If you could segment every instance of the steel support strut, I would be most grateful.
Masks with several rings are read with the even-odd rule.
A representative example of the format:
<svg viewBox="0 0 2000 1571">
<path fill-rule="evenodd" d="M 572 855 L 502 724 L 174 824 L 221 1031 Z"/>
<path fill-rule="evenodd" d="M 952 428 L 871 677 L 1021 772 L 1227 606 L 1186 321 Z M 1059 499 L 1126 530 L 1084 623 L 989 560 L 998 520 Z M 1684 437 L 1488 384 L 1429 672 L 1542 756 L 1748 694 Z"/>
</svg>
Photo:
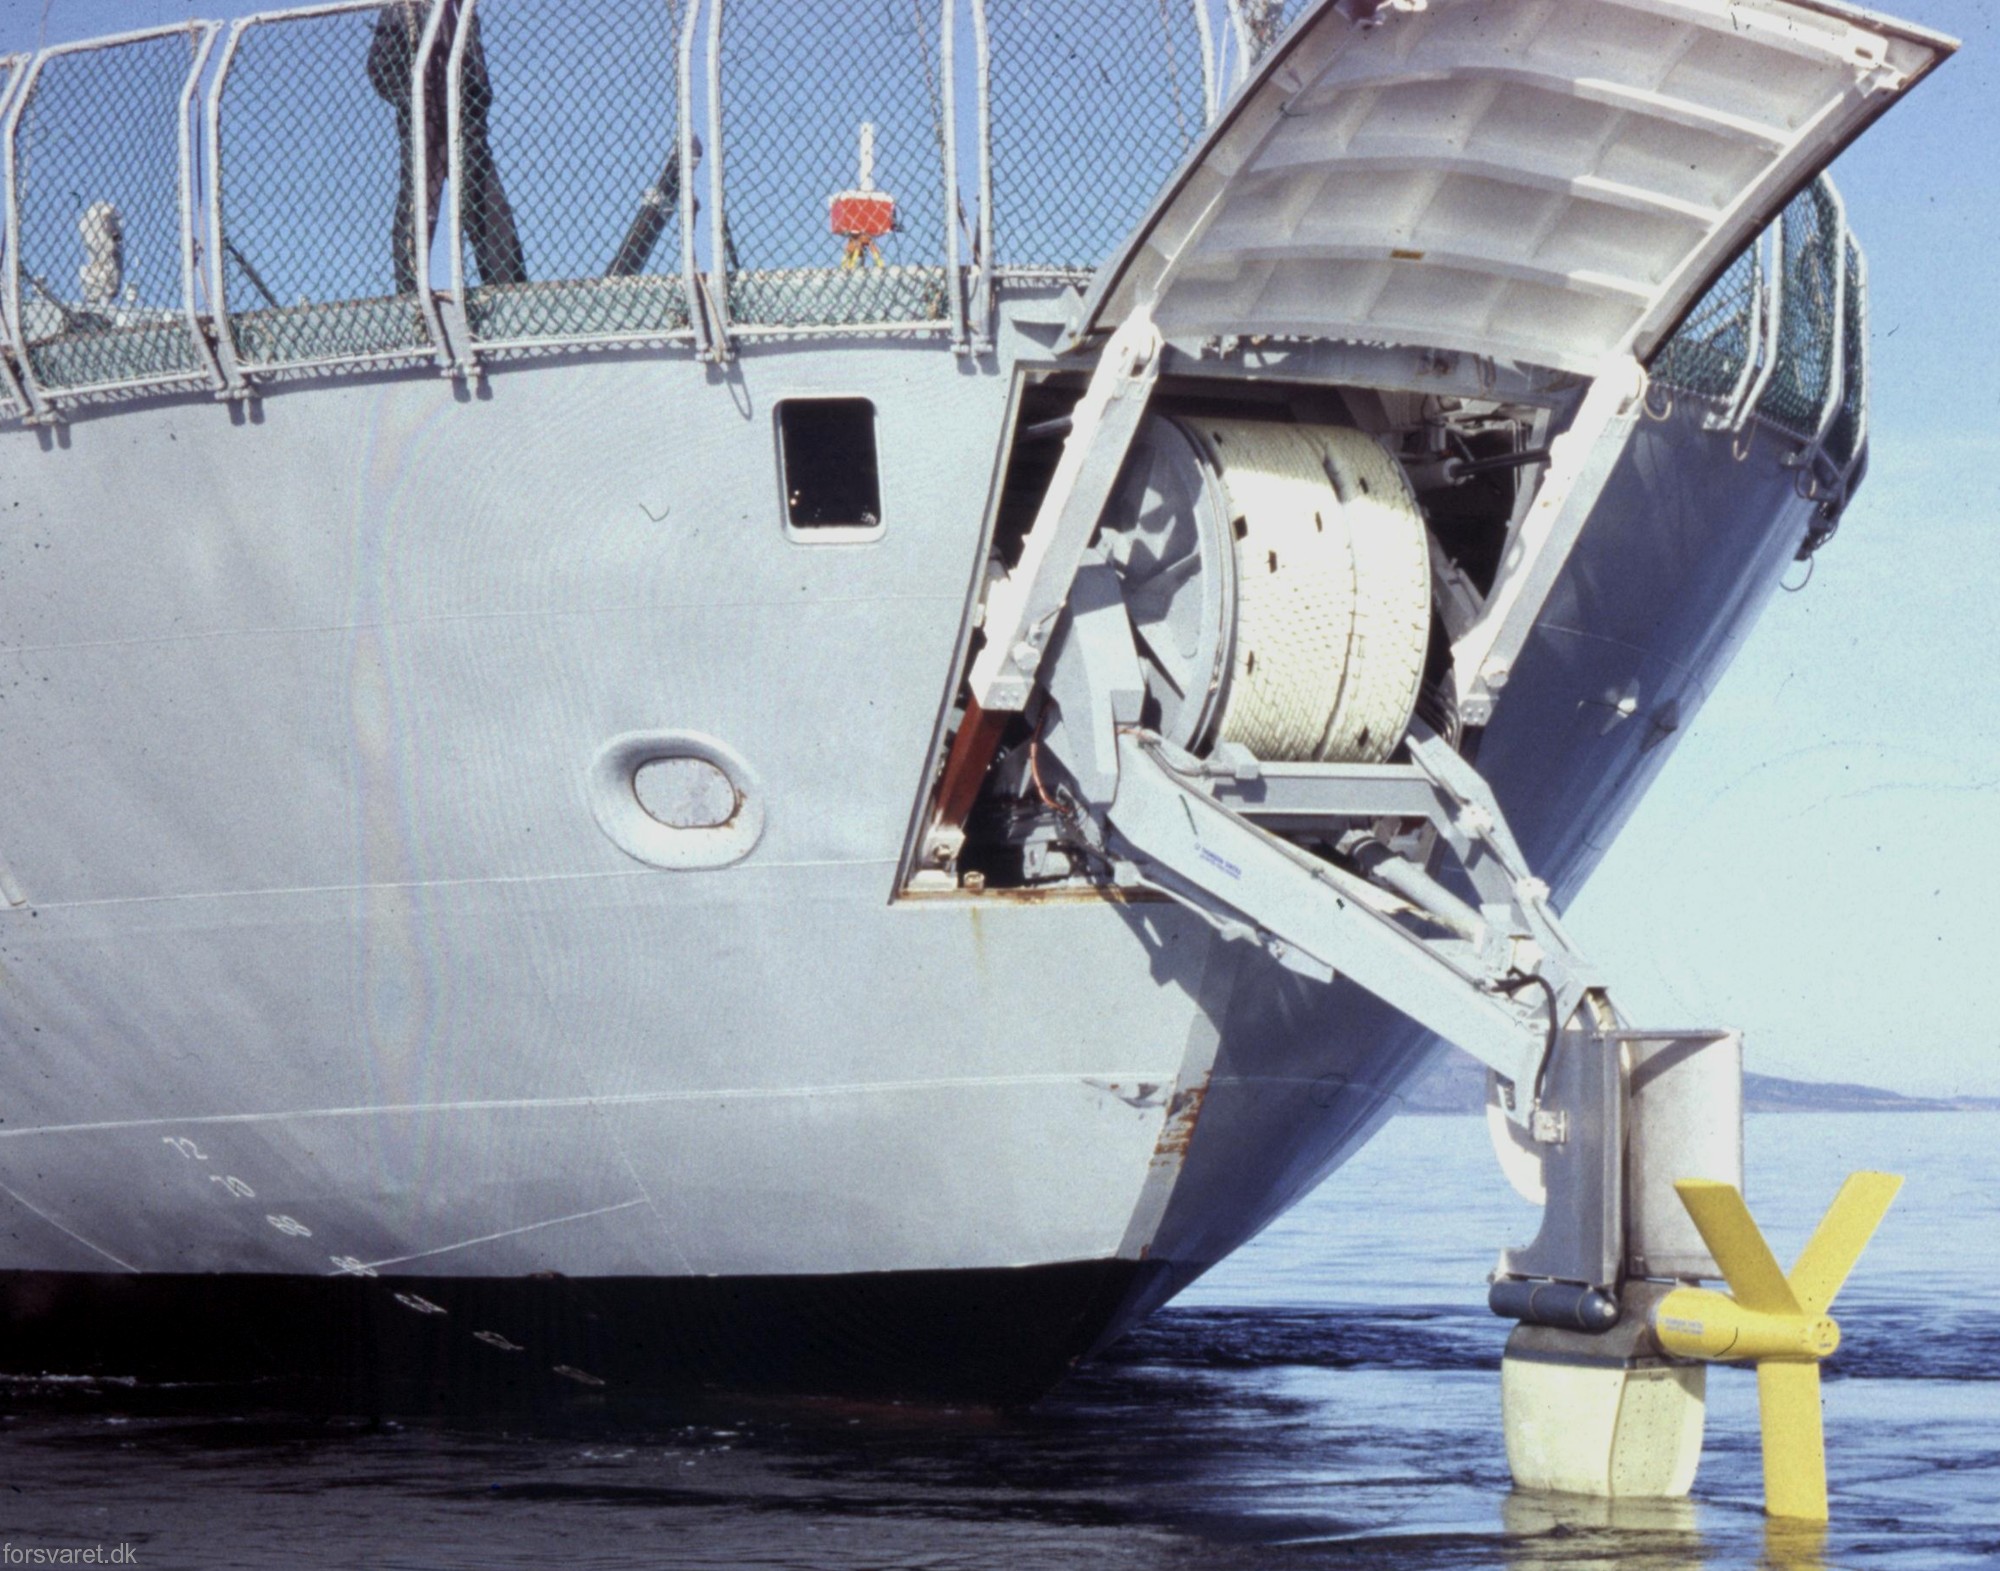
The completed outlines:
<svg viewBox="0 0 2000 1571">
<path fill-rule="evenodd" d="M 1065 773 L 1078 810 L 1075 826 L 1122 883 L 1154 887 L 1192 909 L 1225 933 L 1257 942 L 1286 966 L 1326 981 L 1342 974 L 1485 1063 L 1513 1089 L 1508 1115 L 1530 1130 L 1555 1031 L 1595 983 L 1547 907 L 1547 889 L 1530 876 L 1493 797 L 1474 771 L 1421 726 L 1412 736 L 1409 766 L 1376 766 L 1358 783 L 1347 766 L 1286 765 L 1285 817 L 1294 824 L 1318 821 L 1330 834 L 1378 816 L 1385 789 L 1393 786 L 1456 854 L 1481 903 L 1475 911 L 1415 863 L 1373 840 L 1366 872 L 1354 871 L 1291 844 L 1219 798 L 1224 781 L 1239 791 L 1262 767 L 1248 756 L 1226 755 L 1207 768 L 1139 726 L 1144 689 L 1131 624 L 1114 569 L 1093 559 L 1074 572 L 1067 607 L 1040 672 L 1052 706 L 1043 723 L 1047 755 Z"/>
<path fill-rule="evenodd" d="M 1118 792 L 1105 814 L 1112 850 L 1125 852 L 1147 882 L 1259 943 L 1287 966 L 1324 980 L 1345 976 L 1476 1057 L 1518 1087 L 1532 1087 L 1548 1040 L 1546 1019 L 1538 1000 L 1525 1005 L 1497 989 L 1475 945 L 1461 938 L 1423 938 L 1401 923 L 1369 882 L 1256 827 L 1220 804 L 1172 766 L 1163 743 L 1146 733 L 1129 729 L 1118 737 Z"/>
<path fill-rule="evenodd" d="M 1459 686 L 1458 705 L 1467 725 L 1484 725 L 1490 720 L 1497 693 L 1507 682 L 1585 524 L 1593 512 L 1638 422 L 1647 383 L 1645 371 L 1629 354 L 1614 355 L 1598 371 L 1569 430 L 1554 439 L 1548 469 L 1530 508 L 1506 548 L 1498 576 L 1476 620 L 1453 644 L 1453 662 Z"/>
<path fill-rule="evenodd" d="M 973 700 L 986 712 L 1021 710 L 1027 703 L 1056 621 L 1068 600 L 1074 577 L 1119 477 L 1160 369 L 1163 343 L 1149 315 L 1136 311 L 1112 336 L 1077 407 L 1055 471 L 1015 568 L 989 590 L 985 608 L 985 644 L 973 663 L 969 679 Z"/>
</svg>

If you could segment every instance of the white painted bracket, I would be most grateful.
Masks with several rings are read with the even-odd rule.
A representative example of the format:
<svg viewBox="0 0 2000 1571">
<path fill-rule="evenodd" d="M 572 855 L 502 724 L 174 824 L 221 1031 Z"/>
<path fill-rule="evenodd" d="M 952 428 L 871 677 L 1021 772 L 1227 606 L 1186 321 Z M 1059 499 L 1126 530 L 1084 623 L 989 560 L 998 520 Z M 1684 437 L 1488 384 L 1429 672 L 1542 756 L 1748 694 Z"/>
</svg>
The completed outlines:
<svg viewBox="0 0 2000 1571">
<path fill-rule="evenodd" d="M 1418 721 L 1407 740 L 1412 762 L 1458 809 L 1452 822 L 1441 829 L 1475 886 L 1484 907 L 1504 909 L 1538 959 L 1532 968 L 1552 988 L 1558 1021 L 1568 1023 L 1588 993 L 1603 986 L 1602 980 L 1570 939 L 1554 909 L 1548 885 L 1534 874 L 1483 777 L 1445 742 Z"/>
<path fill-rule="evenodd" d="M 1505 685 L 1586 522 L 1591 515 L 1639 420 L 1647 379 L 1643 366 L 1622 352 L 1604 363 L 1584 398 L 1571 428 L 1552 442 L 1550 462 L 1536 498 L 1507 547 L 1496 581 L 1477 619 L 1453 644 L 1459 711 L 1468 725 L 1489 723 L 1497 694 Z"/>
<path fill-rule="evenodd" d="M 1147 880 L 1205 914 L 1217 914 L 1255 935 L 1273 957 L 1309 974 L 1345 976 L 1414 1020 L 1468 1052 L 1525 1091 L 1533 1086 L 1549 1038 L 1540 1005 L 1518 1002 L 1493 988 L 1471 944 L 1421 938 L 1380 909 L 1380 895 L 1368 881 L 1298 849 L 1231 812 L 1170 764 L 1157 737 L 1127 729 L 1119 735 L 1117 794 L 1105 813 L 1117 847 L 1135 857 Z M 1529 1093 L 1515 1101 L 1519 1117 L 1529 1116 Z"/>
<path fill-rule="evenodd" d="M 1119 477 L 1161 366 L 1163 343 L 1148 314 L 1140 310 L 1127 319 L 1112 336 L 1075 411 L 1061 457 L 1015 568 L 989 590 L 985 608 L 985 644 L 973 663 L 969 679 L 972 696 L 985 711 L 1018 711 L 1025 707 L 1053 631 L 1090 540 Z"/>
<path fill-rule="evenodd" d="M 1277 816 L 1319 818 L 1331 825 L 1390 814 L 1428 818 L 1455 853 L 1482 903 L 1476 914 L 1408 861 L 1366 876 L 1294 846 L 1220 798 L 1257 793 L 1264 767 L 1247 755 L 1200 764 L 1139 725 L 1143 686 L 1132 628 L 1114 568 L 1087 555 L 1073 573 L 1041 677 L 1052 703 L 1041 745 L 1065 774 L 1072 828 L 1125 886 L 1151 887 L 1179 901 L 1229 937 L 1257 943 L 1284 966 L 1322 982 L 1344 975 L 1394 1008 L 1469 1052 L 1519 1089 L 1505 1115 L 1531 1132 L 1550 1043 L 1596 983 L 1550 907 L 1547 887 L 1533 876 L 1485 780 L 1429 729 L 1418 724 L 1409 735 L 1412 764 L 1391 766 L 1279 765 L 1288 788 Z M 1413 906 L 1456 937 L 1429 937 L 1403 920 Z M 1547 1002 L 1520 989 L 1524 976 L 1546 982 Z"/>
</svg>

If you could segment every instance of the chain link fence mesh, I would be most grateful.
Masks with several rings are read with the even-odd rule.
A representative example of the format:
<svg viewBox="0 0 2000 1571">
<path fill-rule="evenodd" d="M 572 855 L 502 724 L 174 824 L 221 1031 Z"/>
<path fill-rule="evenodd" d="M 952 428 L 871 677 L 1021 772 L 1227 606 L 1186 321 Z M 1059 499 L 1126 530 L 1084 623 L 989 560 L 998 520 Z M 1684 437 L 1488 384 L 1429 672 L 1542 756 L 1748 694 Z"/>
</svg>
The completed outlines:
<svg viewBox="0 0 2000 1571">
<path fill-rule="evenodd" d="M 1783 229 L 1783 297 L 1778 333 L 1776 366 L 1758 405 L 1758 413 L 1796 435 L 1809 438 L 1817 433 L 1829 391 L 1834 335 L 1840 328 L 1835 312 L 1843 233 L 1836 200 L 1828 181 L 1822 176 L 1797 197 L 1785 211 Z"/>
<path fill-rule="evenodd" d="M 567 341 L 620 342 L 680 337 L 690 330 L 690 312 L 681 266 L 678 51 L 684 10 L 678 0 L 474 0 L 461 25 L 467 30 L 459 66 L 459 228 L 469 330 L 482 351 Z"/>
<path fill-rule="evenodd" d="M 1825 449 L 1836 467 L 1845 473 L 1856 457 L 1864 426 L 1869 355 L 1865 266 L 1859 249 L 1850 236 L 1845 247 L 1846 282 L 1844 308 L 1844 361 L 1841 405 L 1826 438 Z"/>
<path fill-rule="evenodd" d="M 1654 380 L 1682 391 L 1722 399 L 1734 394 L 1746 367 L 1757 352 L 1763 288 L 1762 236 L 1739 256 L 1696 305 L 1657 356 L 1650 370 Z"/>
<path fill-rule="evenodd" d="M 221 220 L 223 297 L 234 351 L 246 370 L 270 370 L 348 362 L 380 363 L 424 358 L 433 341 L 414 291 L 414 238 L 409 217 L 412 62 L 424 19 L 421 5 L 364 4 L 324 14 L 252 22 L 239 34 L 223 78 L 214 182 Z M 442 148 L 442 92 L 428 115 Z"/>
<path fill-rule="evenodd" d="M 792 0 L 716 0 L 723 5 L 721 59 L 726 240 L 715 266 L 726 276 L 727 315 L 738 330 L 881 326 L 940 326 L 948 320 L 942 90 L 938 58 L 941 16 L 937 0 L 851 0 L 805 7 Z M 863 125 L 872 126 L 872 193 L 862 170 Z M 894 198 L 893 229 L 875 233 L 887 213 L 878 199 Z M 873 195 L 874 202 L 838 200 Z"/>
<path fill-rule="evenodd" d="M 49 54 L 31 84 L 14 143 L 19 230 L 20 324 L 32 379 L 47 393 L 69 393 L 206 379 L 206 369 L 185 316 L 179 149 L 180 101 L 196 58 L 201 34 L 194 29 Z"/>
<path fill-rule="evenodd" d="M 1205 127 L 1199 25 L 1187 0 L 986 0 L 991 75 L 994 254 L 997 272 L 1018 278 L 1070 278 L 1088 275 L 1122 243 Z"/>
</svg>

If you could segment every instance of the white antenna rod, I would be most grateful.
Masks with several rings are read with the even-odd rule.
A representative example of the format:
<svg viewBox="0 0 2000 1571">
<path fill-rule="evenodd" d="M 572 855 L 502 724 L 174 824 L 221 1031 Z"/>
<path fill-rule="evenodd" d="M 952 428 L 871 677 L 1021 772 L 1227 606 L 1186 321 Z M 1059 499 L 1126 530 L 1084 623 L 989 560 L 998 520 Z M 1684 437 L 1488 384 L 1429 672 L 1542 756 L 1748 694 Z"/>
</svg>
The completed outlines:
<svg viewBox="0 0 2000 1571">
<path fill-rule="evenodd" d="M 873 175 L 875 125 L 870 122 L 862 122 L 859 129 L 859 168 L 858 191 L 871 192 L 875 190 Z"/>
</svg>

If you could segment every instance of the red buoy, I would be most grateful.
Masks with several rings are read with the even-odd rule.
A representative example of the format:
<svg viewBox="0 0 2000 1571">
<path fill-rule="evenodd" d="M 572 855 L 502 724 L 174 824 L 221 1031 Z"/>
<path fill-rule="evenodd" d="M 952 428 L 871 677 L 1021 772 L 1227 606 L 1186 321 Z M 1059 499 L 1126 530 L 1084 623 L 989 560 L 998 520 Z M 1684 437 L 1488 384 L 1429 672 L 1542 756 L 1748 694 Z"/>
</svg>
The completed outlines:
<svg viewBox="0 0 2000 1571">
<path fill-rule="evenodd" d="M 874 124 L 863 121 L 859 134 L 859 173 L 856 188 L 833 194 L 829 199 L 829 224 L 831 232 L 846 242 L 842 266 L 849 269 L 858 265 L 864 254 L 872 257 L 878 266 L 883 264 L 877 241 L 896 227 L 896 199 L 875 187 L 873 178 Z"/>
</svg>

